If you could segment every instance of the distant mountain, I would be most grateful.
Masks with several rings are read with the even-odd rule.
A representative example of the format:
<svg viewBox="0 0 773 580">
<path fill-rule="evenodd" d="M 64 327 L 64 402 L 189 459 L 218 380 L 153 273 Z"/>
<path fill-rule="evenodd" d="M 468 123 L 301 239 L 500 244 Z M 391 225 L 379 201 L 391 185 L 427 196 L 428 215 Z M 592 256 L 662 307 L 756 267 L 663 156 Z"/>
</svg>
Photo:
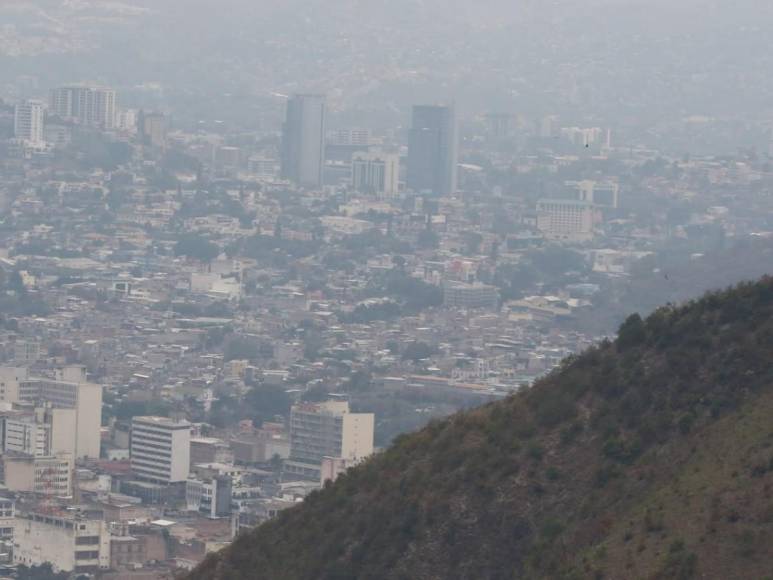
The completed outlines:
<svg viewBox="0 0 773 580">
<path fill-rule="evenodd" d="M 3 0 L 0 5 L 0 83 L 31 77 L 45 83 L 97 80 L 127 88 L 157 82 L 165 90 L 221 98 L 225 95 L 263 96 L 302 90 L 326 91 L 336 106 L 402 107 L 413 102 L 456 99 L 462 109 L 511 111 L 531 115 L 556 114 L 593 115 L 623 123 L 652 123 L 692 115 L 740 115 L 768 111 L 773 93 L 769 39 L 773 29 L 773 4 L 752 0 L 725 3 L 714 0 L 552 0 L 485 0 L 181 0 Z"/>
<path fill-rule="evenodd" d="M 548 578 L 765 579 L 773 572 L 773 278 L 764 278 L 681 305 L 662 307 L 644 320 L 633 314 L 620 328 L 618 338 L 571 359 L 531 388 L 505 400 L 434 423 L 414 434 L 400 437 L 394 445 L 292 509 L 236 540 L 230 548 L 208 558 L 187 580 L 420 580 Z"/>
</svg>

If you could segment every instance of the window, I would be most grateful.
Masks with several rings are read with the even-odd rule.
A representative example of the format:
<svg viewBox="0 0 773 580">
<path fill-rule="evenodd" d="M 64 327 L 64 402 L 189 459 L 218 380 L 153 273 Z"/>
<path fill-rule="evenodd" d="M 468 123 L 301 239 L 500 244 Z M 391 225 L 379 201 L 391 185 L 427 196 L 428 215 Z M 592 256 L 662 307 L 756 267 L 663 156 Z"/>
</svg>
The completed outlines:
<svg viewBox="0 0 773 580">
<path fill-rule="evenodd" d="M 97 545 L 101 542 L 99 536 L 81 536 L 76 538 L 76 545 L 80 546 L 87 545 Z"/>
</svg>

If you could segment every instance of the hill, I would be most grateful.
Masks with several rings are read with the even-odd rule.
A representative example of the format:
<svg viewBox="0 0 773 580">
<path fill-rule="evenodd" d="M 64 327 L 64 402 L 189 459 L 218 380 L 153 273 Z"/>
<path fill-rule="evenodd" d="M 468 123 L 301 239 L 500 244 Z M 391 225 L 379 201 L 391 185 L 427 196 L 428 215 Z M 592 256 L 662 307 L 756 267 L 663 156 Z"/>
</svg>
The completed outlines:
<svg viewBox="0 0 773 580">
<path fill-rule="evenodd" d="M 230 548 L 210 557 L 187 577 L 191 580 L 312 580 L 576 578 L 773 578 L 773 278 L 764 278 L 681 305 L 662 307 L 645 319 L 632 314 L 620 328 L 618 338 L 565 361 L 562 367 L 528 389 L 505 400 L 434 423 L 416 433 L 400 437 L 391 448 L 351 471 L 301 505 L 236 540 Z"/>
</svg>

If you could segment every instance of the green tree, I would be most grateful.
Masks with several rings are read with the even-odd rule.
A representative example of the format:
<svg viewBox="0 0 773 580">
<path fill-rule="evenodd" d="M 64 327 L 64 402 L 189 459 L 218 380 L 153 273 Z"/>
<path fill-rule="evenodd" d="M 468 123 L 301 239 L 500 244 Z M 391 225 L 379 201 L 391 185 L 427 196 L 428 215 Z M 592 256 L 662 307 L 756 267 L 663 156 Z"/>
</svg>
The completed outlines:
<svg viewBox="0 0 773 580">
<path fill-rule="evenodd" d="M 416 244 L 418 249 L 437 249 L 439 245 L 439 236 L 435 232 L 428 228 L 427 228 L 418 235 Z"/>
<path fill-rule="evenodd" d="M 465 254 L 470 256 L 479 254 L 481 245 L 483 241 L 483 237 L 480 233 L 473 231 L 469 231 L 462 234 L 465 246 Z"/>
<path fill-rule="evenodd" d="M 67 580 L 70 574 L 66 572 L 54 572 L 53 567 L 51 563 L 46 562 L 38 566 L 33 566 L 29 567 L 23 564 L 18 566 L 16 574 L 16 578 L 19 580 Z"/>
<path fill-rule="evenodd" d="M 277 415 L 284 416 L 288 415 L 292 402 L 290 397 L 285 390 L 280 387 L 261 383 L 256 385 L 245 395 L 244 402 L 246 411 L 253 420 L 256 425 L 266 421 L 272 420 Z"/>
<path fill-rule="evenodd" d="M 391 339 L 385 343 L 385 345 L 386 349 L 390 351 L 390 353 L 395 354 L 399 354 L 400 348 L 400 344 L 397 340 Z"/>
<path fill-rule="evenodd" d="M 257 359 L 261 350 L 261 344 L 256 340 L 248 337 L 234 336 L 227 341 L 224 351 L 224 358 L 226 361 L 237 360 L 253 360 Z"/>
<path fill-rule="evenodd" d="M 357 370 L 346 381 L 343 386 L 343 387 L 346 392 L 367 391 L 372 388 L 372 376 L 369 372 Z"/>
<path fill-rule="evenodd" d="M 618 334 L 618 347 L 622 350 L 642 344 L 646 340 L 647 332 L 644 322 L 639 314 L 636 313 L 629 316 L 620 327 Z"/>
<path fill-rule="evenodd" d="M 409 360 L 416 362 L 430 357 L 436 353 L 436 349 L 424 342 L 420 341 L 410 343 L 406 346 L 401 357 L 405 360 Z"/>
<path fill-rule="evenodd" d="M 219 247 L 203 237 L 193 234 L 186 234 L 178 240 L 174 249 L 175 255 L 179 256 L 183 255 L 200 260 L 204 262 L 210 262 L 219 256 L 220 251 Z"/>
</svg>

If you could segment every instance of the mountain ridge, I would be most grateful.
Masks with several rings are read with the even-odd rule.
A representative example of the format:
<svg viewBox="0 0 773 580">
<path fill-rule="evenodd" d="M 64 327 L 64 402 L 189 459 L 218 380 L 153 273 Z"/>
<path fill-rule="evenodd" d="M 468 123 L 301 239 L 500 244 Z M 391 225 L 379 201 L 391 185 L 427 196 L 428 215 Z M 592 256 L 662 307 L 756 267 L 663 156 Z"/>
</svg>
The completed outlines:
<svg viewBox="0 0 773 580">
<path fill-rule="evenodd" d="M 390 448 L 352 470 L 301 504 L 236 540 L 230 548 L 210 557 L 187 577 L 191 580 L 317 579 L 694 578 L 766 578 L 773 568 L 773 498 L 773 373 L 773 279 L 768 277 L 682 304 L 662 306 L 646 319 L 634 314 L 622 324 L 616 341 L 606 341 L 570 359 L 531 387 L 504 400 L 433 422 L 418 433 L 401 436 Z"/>
</svg>

